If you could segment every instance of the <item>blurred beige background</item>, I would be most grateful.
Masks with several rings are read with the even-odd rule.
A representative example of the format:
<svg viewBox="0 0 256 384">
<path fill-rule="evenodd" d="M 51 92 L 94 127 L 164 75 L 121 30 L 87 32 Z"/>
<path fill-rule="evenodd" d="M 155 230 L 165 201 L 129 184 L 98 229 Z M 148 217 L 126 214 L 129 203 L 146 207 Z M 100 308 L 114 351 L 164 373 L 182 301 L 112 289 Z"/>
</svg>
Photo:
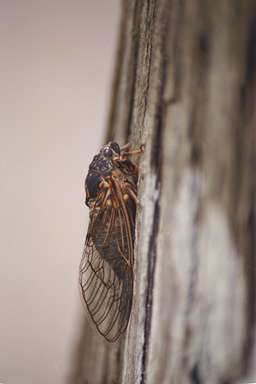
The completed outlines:
<svg viewBox="0 0 256 384">
<path fill-rule="evenodd" d="M 78 334 L 80 316 L 84 316 L 78 289 L 78 270 L 87 224 L 88 212 L 84 205 L 84 180 L 90 160 L 102 142 L 107 115 L 118 26 L 119 0 L 98 1 L 78 0 L 71 1 L 59 0 L 13 0 L 0 2 L 0 45 L 1 49 L 0 72 L 1 87 L 0 96 L 1 139 L 0 146 L 1 190 L 0 198 L 1 210 L 0 222 L 1 238 L 0 277 L 0 382 L 6 384 L 63 384 L 69 371 L 72 353 Z"/>
</svg>

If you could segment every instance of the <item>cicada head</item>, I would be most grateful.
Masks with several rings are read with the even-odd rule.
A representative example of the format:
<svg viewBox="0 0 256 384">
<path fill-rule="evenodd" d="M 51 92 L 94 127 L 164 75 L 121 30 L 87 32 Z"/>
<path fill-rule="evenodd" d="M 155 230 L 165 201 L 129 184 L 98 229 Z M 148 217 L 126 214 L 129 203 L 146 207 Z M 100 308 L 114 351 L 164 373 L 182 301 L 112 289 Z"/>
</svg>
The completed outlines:
<svg viewBox="0 0 256 384">
<path fill-rule="evenodd" d="M 100 152 L 102 155 L 103 156 L 108 159 L 111 158 L 118 156 L 120 156 L 120 146 L 115 142 L 109 142 L 107 145 L 103 146 L 103 147 Z"/>
</svg>

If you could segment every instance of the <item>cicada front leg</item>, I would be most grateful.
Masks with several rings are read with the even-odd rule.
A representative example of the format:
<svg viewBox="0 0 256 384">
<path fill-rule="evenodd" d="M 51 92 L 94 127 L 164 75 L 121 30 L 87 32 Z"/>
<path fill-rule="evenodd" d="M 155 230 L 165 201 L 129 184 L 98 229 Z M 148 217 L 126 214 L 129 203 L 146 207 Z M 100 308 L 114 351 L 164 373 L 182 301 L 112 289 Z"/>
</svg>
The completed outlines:
<svg viewBox="0 0 256 384">
<path fill-rule="evenodd" d="M 121 153 L 120 158 L 121 162 L 124 158 L 125 161 L 129 156 L 136 155 L 140 155 L 144 152 L 145 146 L 144 144 L 141 145 L 139 149 L 130 150 L 131 145 L 130 143 L 126 143 L 121 149 Z"/>
</svg>

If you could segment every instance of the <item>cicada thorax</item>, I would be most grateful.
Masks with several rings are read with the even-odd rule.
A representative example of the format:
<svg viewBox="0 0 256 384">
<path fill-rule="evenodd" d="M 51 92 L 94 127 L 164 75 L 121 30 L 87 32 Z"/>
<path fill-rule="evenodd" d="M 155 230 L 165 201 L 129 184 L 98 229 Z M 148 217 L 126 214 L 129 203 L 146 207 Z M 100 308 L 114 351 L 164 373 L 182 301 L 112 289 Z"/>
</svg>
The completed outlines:
<svg viewBox="0 0 256 384">
<path fill-rule="evenodd" d="M 100 154 L 94 156 L 93 160 L 90 164 L 88 173 L 85 180 L 86 200 L 86 205 L 90 206 L 89 201 L 93 201 L 97 198 L 99 193 L 102 188 L 102 182 L 110 175 L 113 168 L 113 163 L 112 159 L 105 158 Z"/>
<path fill-rule="evenodd" d="M 122 161 L 116 161 L 117 166 L 121 171 L 123 174 L 128 175 L 136 175 L 137 171 L 137 169 L 136 165 L 132 163 L 129 159 L 126 159 Z"/>
</svg>

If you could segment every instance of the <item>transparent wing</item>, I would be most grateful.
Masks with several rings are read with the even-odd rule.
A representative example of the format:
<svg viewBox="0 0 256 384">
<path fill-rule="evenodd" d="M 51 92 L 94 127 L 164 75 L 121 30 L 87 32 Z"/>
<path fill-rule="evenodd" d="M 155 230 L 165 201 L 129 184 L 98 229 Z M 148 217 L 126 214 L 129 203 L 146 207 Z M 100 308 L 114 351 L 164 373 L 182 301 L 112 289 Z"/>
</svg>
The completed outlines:
<svg viewBox="0 0 256 384">
<path fill-rule="evenodd" d="M 134 224 L 136 205 L 130 198 L 128 202 L 120 201 L 121 196 L 118 196 L 118 192 L 113 187 L 112 198 L 112 205 L 101 209 L 95 213 L 91 215 L 85 246 L 80 266 L 80 281 L 81 291 L 91 317 L 99 332 L 109 341 L 115 341 L 124 332 L 128 325 L 132 303 L 133 289 L 133 256 Z"/>
</svg>

